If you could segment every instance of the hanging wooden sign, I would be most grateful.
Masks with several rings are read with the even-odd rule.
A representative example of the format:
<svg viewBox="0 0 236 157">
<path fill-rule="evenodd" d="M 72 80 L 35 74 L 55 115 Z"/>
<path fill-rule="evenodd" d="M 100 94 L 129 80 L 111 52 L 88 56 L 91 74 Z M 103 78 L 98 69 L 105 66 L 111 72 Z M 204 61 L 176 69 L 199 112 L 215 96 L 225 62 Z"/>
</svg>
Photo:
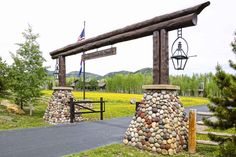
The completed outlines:
<svg viewBox="0 0 236 157">
<path fill-rule="evenodd" d="M 83 54 L 82 56 L 82 60 L 87 60 L 99 58 L 108 56 L 113 55 L 117 54 L 116 53 L 116 47 L 111 47 L 113 48 L 110 48 L 94 52 L 86 54 Z"/>
</svg>

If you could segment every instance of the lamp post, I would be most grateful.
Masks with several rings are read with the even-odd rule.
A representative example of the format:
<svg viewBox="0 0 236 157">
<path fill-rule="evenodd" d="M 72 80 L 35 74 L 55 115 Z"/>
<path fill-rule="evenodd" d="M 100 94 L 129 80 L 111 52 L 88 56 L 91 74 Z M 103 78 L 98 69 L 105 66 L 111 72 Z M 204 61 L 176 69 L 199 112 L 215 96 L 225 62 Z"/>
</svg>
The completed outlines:
<svg viewBox="0 0 236 157">
<path fill-rule="evenodd" d="M 181 28 L 177 30 L 177 38 L 173 43 L 171 49 L 172 56 L 171 57 L 172 62 L 175 70 L 184 70 L 184 69 L 189 58 L 190 57 L 196 57 L 196 55 L 194 56 L 188 56 L 188 53 L 189 49 L 187 41 L 182 37 L 182 28 Z M 185 49 L 183 48 L 183 44 L 185 45 Z M 175 48 L 177 49 L 174 49 Z"/>
<path fill-rule="evenodd" d="M 57 81 L 59 78 L 59 66 L 58 59 L 56 59 L 56 64 L 55 69 L 53 73 L 54 79 Z"/>
</svg>

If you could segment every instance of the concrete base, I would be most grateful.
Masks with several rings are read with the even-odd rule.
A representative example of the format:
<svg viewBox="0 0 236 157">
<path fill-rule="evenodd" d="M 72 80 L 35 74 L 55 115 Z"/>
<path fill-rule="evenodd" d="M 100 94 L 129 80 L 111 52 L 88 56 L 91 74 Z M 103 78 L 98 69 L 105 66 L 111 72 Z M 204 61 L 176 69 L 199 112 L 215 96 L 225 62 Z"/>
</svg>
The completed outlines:
<svg viewBox="0 0 236 157">
<path fill-rule="evenodd" d="M 72 91 L 74 89 L 71 87 L 54 87 L 51 89 L 56 90 L 65 90 Z"/>
<path fill-rule="evenodd" d="M 144 85 L 141 87 L 145 90 L 180 90 L 180 87 L 179 86 L 164 84 L 160 84 L 156 85 Z"/>
</svg>

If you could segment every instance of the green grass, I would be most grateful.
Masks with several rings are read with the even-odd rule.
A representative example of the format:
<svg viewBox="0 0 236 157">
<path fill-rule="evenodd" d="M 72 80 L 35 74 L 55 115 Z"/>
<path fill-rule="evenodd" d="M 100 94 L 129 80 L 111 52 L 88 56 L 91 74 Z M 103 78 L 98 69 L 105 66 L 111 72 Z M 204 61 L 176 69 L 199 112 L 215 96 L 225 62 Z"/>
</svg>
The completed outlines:
<svg viewBox="0 0 236 157">
<path fill-rule="evenodd" d="M 181 95 L 180 100 L 184 106 L 185 107 L 195 106 L 199 105 L 208 104 L 210 103 L 208 99 L 207 98 L 199 97 L 184 97 L 182 96 Z"/>
<path fill-rule="evenodd" d="M 143 94 L 132 94 L 116 93 L 98 92 L 86 92 L 86 99 L 97 100 L 99 100 L 101 96 L 106 101 L 114 103 L 129 104 L 131 98 L 132 99 L 136 99 L 136 101 L 141 101 Z M 184 107 L 194 106 L 198 105 L 207 104 L 209 103 L 209 100 L 207 98 L 199 97 L 182 97 L 181 95 L 180 100 L 183 103 Z M 73 94 L 76 99 L 82 99 L 83 93 L 83 92 L 78 91 L 74 91 Z M 42 92 L 45 96 L 49 97 L 52 95 L 52 91 L 50 90 L 43 90 Z"/>
<path fill-rule="evenodd" d="M 46 105 L 46 103 L 43 103 L 39 102 L 35 107 L 35 109 L 32 116 L 29 116 L 29 110 L 27 109 L 23 110 L 27 113 L 24 115 L 19 115 L 11 113 L 8 113 L 5 106 L 0 106 L 0 130 L 15 129 L 23 128 L 27 128 L 43 126 L 49 126 L 49 124 L 45 122 L 44 122 L 43 118 L 42 118 L 45 111 Z"/>
<path fill-rule="evenodd" d="M 157 154 L 155 153 L 151 153 L 146 151 L 140 150 L 136 148 L 130 146 L 126 146 L 122 144 L 111 144 L 113 145 L 109 145 L 86 151 L 78 153 L 79 154 L 73 154 L 65 156 L 66 157 L 152 157 L 157 156 Z M 190 154 L 187 152 L 183 152 L 176 155 L 173 155 L 173 157 L 212 157 L 216 156 L 217 152 L 217 146 L 199 145 L 197 147 L 197 153 L 195 154 Z M 160 155 L 158 154 L 158 157 L 164 157 L 166 156 Z"/>
<path fill-rule="evenodd" d="M 104 118 L 107 119 L 134 115 L 135 105 L 129 103 L 131 99 L 136 99 L 136 101 L 141 101 L 143 94 L 131 94 L 117 93 L 97 92 L 86 92 L 86 99 L 97 100 L 99 100 L 101 96 L 102 98 L 103 96 L 103 100 L 107 101 L 106 106 L 106 111 L 104 114 Z M 180 99 L 184 106 L 187 107 L 205 104 L 209 104 L 209 100 L 205 98 L 199 97 L 180 97 Z M 89 120 L 98 120 L 100 117 L 99 113 L 94 113 L 96 114 L 84 114 L 83 117 Z M 83 92 L 75 91 L 74 90 L 73 94 L 76 99 L 82 99 L 83 95 Z M 50 97 L 53 91 L 49 90 L 45 90 L 43 91 L 42 91 L 44 95 Z M 100 109 L 99 104 L 94 104 L 94 109 L 99 110 Z"/>
<path fill-rule="evenodd" d="M 236 130 L 234 128 L 230 128 L 225 130 L 217 129 L 209 128 L 205 131 L 212 132 L 222 132 L 232 134 L 236 134 Z"/>
<path fill-rule="evenodd" d="M 208 135 L 197 134 L 197 140 L 210 140 L 210 137 L 209 139 Z"/>
<path fill-rule="evenodd" d="M 143 95 L 141 94 L 128 94 L 116 93 L 96 92 L 86 92 L 86 98 L 88 99 L 95 100 L 99 100 L 102 96 L 106 102 L 107 100 L 106 107 L 106 111 L 104 114 L 104 119 L 108 119 L 120 117 L 130 116 L 134 115 L 135 105 L 130 104 L 130 99 L 135 99 L 138 101 L 140 101 Z M 45 122 L 44 123 L 43 116 L 48 103 L 45 102 L 39 102 L 35 107 L 34 105 L 35 109 L 32 116 L 29 116 L 29 109 L 25 109 L 26 114 L 24 115 L 20 115 L 12 114 L 7 112 L 5 107 L 4 106 L 0 106 L 0 130 L 12 129 L 23 128 L 37 127 L 48 126 L 49 124 Z M 185 107 L 197 105 L 206 104 L 208 103 L 208 100 L 204 98 L 192 97 L 182 97 L 180 98 Z M 96 113 L 92 114 L 85 114 L 82 116 L 86 119 L 91 120 L 98 120 L 100 117 L 99 113 Z M 82 92 L 76 92 L 73 92 L 73 94 L 77 100 L 82 98 L 83 94 Z M 47 97 L 51 97 L 53 91 L 49 90 L 43 90 L 42 93 Z M 95 104 L 94 107 L 97 110 L 99 110 L 99 104 Z M 0 102 L 2 98 L 3 97 L 0 97 Z"/>
<path fill-rule="evenodd" d="M 217 129 L 209 128 L 204 131 L 211 132 L 218 132 L 223 133 L 236 134 L 236 132 L 234 128 L 230 128 L 225 130 Z M 197 134 L 197 139 L 200 140 L 209 140 L 211 139 L 207 136 L 209 135 L 203 135 Z"/>
</svg>

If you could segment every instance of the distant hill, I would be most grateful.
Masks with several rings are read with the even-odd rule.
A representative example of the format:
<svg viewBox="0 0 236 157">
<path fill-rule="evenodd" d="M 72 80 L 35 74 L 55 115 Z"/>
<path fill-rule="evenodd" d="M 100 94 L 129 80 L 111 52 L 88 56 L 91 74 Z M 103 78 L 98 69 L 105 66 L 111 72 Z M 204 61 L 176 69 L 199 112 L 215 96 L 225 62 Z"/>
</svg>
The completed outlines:
<svg viewBox="0 0 236 157">
<path fill-rule="evenodd" d="M 142 74 L 151 74 L 152 72 L 152 68 L 144 68 L 139 70 L 138 70 L 133 73 L 135 74 L 139 73 Z"/>
<path fill-rule="evenodd" d="M 102 77 L 102 76 L 97 74 L 86 72 L 85 73 L 86 79 L 101 79 Z M 77 77 L 79 72 L 80 71 L 73 71 L 68 73 L 65 75 L 68 77 Z M 83 76 L 83 72 L 82 71 L 81 78 Z"/>
<path fill-rule="evenodd" d="M 103 76 L 96 74 L 87 72 L 85 73 L 86 77 L 86 79 L 95 79 L 99 80 L 103 78 L 110 77 L 115 76 L 113 75 L 121 74 L 125 75 L 130 74 L 146 74 L 144 75 L 149 74 L 153 73 L 152 72 L 152 68 L 145 68 L 138 70 L 134 72 L 126 71 L 125 70 L 116 72 L 112 72 L 108 73 L 107 74 Z M 73 71 L 68 73 L 67 72 L 66 77 L 77 77 L 77 76 L 79 72 L 80 71 Z M 46 70 L 49 76 L 53 76 L 53 72 L 55 71 Z M 83 72 L 81 75 L 82 78 L 83 74 Z"/>
<path fill-rule="evenodd" d="M 102 78 L 102 76 L 100 76 L 100 75 L 87 72 L 85 73 L 86 79 L 98 79 L 98 80 Z M 67 72 L 66 77 L 77 77 L 79 72 L 80 71 L 73 71 L 68 73 Z M 53 72 L 55 71 L 46 70 L 46 71 L 49 76 L 53 76 Z M 81 76 L 82 78 L 83 74 L 82 72 Z"/>
<path fill-rule="evenodd" d="M 124 74 L 125 75 L 133 72 L 126 71 L 122 70 L 124 71 L 112 72 L 111 72 L 103 76 L 104 78 L 107 77 L 111 77 L 118 74 Z"/>
<path fill-rule="evenodd" d="M 151 74 L 152 72 L 152 68 L 145 68 L 138 70 L 134 72 L 126 71 L 122 70 L 124 71 L 112 72 L 111 72 L 103 76 L 104 77 L 109 77 L 119 74 L 125 74 L 123 75 L 132 74 Z"/>
</svg>

